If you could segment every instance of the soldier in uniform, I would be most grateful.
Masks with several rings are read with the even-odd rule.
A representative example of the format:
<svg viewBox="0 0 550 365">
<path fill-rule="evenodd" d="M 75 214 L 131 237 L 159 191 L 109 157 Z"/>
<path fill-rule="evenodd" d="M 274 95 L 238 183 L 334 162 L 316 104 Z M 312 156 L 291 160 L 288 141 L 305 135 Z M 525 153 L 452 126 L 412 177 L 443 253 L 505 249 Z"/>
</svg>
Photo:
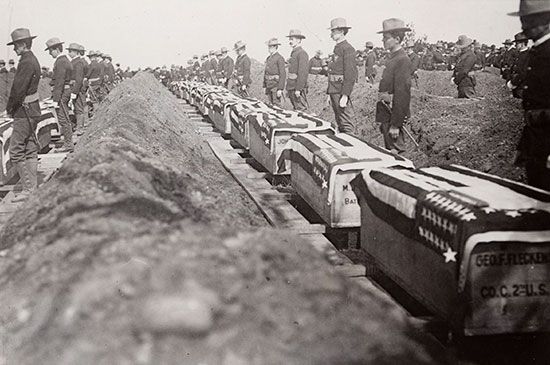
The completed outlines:
<svg viewBox="0 0 550 365">
<path fill-rule="evenodd" d="M 533 41 L 529 54 L 528 66 L 523 87 L 523 102 L 525 124 L 518 147 L 518 155 L 516 163 L 525 166 L 528 183 L 533 186 L 550 191 L 550 81 L 550 28 L 550 0 L 521 0 L 518 12 L 509 14 L 515 16 L 519 16 L 525 36 Z"/>
<path fill-rule="evenodd" d="M 4 60 L 0 60 L 0 75 L 3 74 L 7 74 L 8 72 L 7 67 L 6 69 L 6 64 Z"/>
<path fill-rule="evenodd" d="M 201 66 L 200 77 L 200 81 L 205 82 L 210 84 L 211 82 L 210 77 L 209 79 L 210 65 L 210 61 L 208 57 L 208 54 L 203 54 L 201 58 L 202 65 Z"/>
<path fill-rule="evenodd" d="M 417 72 L 420 65 L 420 57 L 416 54 L 414 50 L 415 46 L 415 43 L 411 40 L 407 42 L 407 53 L 411 62 L 411 75 L 412 81 L 413 79 L 417 88 L 418 88 L 418 72 Z"/>
<path fill-rule="evenodd" d="M 376 74 L 376 70 L 374 67 L 377 61 L 376 54 L 373 49 L 374 47 L 373 42 L 367 41 L 365 44 L 365 76 L 368 83 L 373 84 L 375 80 Z"/>
<path fill-rule="evenodd" d="M 474 42 L 474 53 L 476 57 L 476 62 L 475 69 L 478 70 L 483 70 L 485 67 L 486 61 L 485 57 L 485 53 L 482 51 L 481 46 L 478 42 Z"/>
<path fill-rule="evenodd" d="M 286 89 L 290 100 L 294 110 L 303 111 L 308 110 L 307 93 L 307 85 L 309 61 L 309 57 L 305 50 L 301 47 L 301 42 L 305 37 L 300 30 L 294 29 L 290 31 L 288 36 L 290 45 L 293 49 L 289 60 Z"/>
<path fill-rule="evenodd" d="M 507 84 L 508 88 L 511 90 L 514 97 L 521 99 L 523 94 L 523 87 L 527 72 L 529 53 L 528 43 L 528 39 L 523 32 L 515 34 L 514 41 L 518 50 L 518 56 L 515 63 L 512 67 L 511 72 L 511 77 Z"/>
<path fill-rule="evenodd" d="M 14 73 L 15 75 L 16 70 L 15 63 L 13 59 L 10 59 L 8 63 L 9 65 L 8 73 L 9 72 Z"/>
<path fill-rule="evenodd" d="M 501 69 L 501 75 L 504 80 L 509 81 L 511 76 L 511 69 L 513 65 L 516 61 L 518 54 L 517 49 L 513 47 L 513 42 L 508 38 L 504 43 L 504 52 L 502 55 L 502 59 L 500 67 Z"/>
<path fill-rule="evenodd" d="M 220 63 L 221 73 L 222 77 L 220 81 L 228 90 L 229 88 L 229 84 L 234 71 L 234 63 L 233 59 L 229 56 L 227 47 L 222 47 L 220 51 L 221 53 L 221 58 Z"/>
<path fill-rule="evenodd" d="M 241 41 L 237 41 L 234 46 L 234 50 L 237 54 L 237 58 L 235 62 L 234 73 L 235 85 L 239 94 L 244 97 L 248 97 L 249 95 L 248 91 L 251 83 L 251 63 L 250 59 L 246 53 L 246 44 Z"/>
<path fill-rule="evenodd" d="M 476 81 L 474 74 L 474 70 L 476 62 L 476 57 L 472 48 L 473 40 L 464 35 L 460 35 L 456 44 L 456 48 L 460 51 L 460 55 L 454 70 L 452 80 L 457 85 L 458 91 L 458 98 L 474 98 L 476 95 L 475 89 Z"/>
<path fill-rule="evenodd" d="M 346 41 L 346 36 L 351 27 L 347 26 L 346 20 L 342 18 L 337 18 L 332 20 L 330 25 L 331 37 L 336 43 L 333 52 L 335 56 L 333 62 L 329 63 L 327 95 L 329 95 L 332 108 L 334 112 L 337 129 L 339 132 L 351 134 L 355 134 L 355 127 L 353 122 L 354 112 L 351 96 L 358 75 L 357 66 L 355 60 L 356 50 Z"/>
<path fill-rule="evenodd" d="M 269 54 L 265 62 L 265 68 L 263 86 L 265 88 L 265 92 L 271 105 L 281 106 L 283 91 L 285 87 L 286 75 L 285 62 L 283 57 L 278 52 L 278 48 L 280 44 L 277 38 L 272 38 L 267 43 Z"/>
<path fill-rule="evenodd" d="M 80 57 L 80 46 L 75 43 L 71 43 L 67 49 L 70 59 L 71 57 L 72 71 L 72 79 L 73 83 L 71 93 L 71 98 L 73 105 L 75 118 L 76 118 L 77 129 L 76 134 L 78 135 L 82 135 L 84 127 L 85 100 L 84 83 L 84 79 L 87 72 L 88 64 Z"/>
<path fill-rule="evenodd" d="M 24 28 L 18 28 L 11 33 L 12 41 L 6 45 L 13 45 L 15 53 L 20 57 L 19 63 L 10 92 L 6 108 L 7 114 L 14 118 L 9 148 L 10 160 L 15 167 L 20 177 L 23 191 L 11 201 L 19 202 L 27 199 L 37 185 L 37 168 L 38 164 L 37 153 L 39 148 L 36 134 L 36 130 L 41 114 L 38 91 L 41 69 L 37 59 L 31 50 L 33 39 L 37 36 L 31 36 L 30 31 Z"/>
<path fill-rule="evenodd" d="M 323 53 L 319 50 L 318 50 L 313 58 L 312 57 L 309 63 L 309 74 L 315 75 L 319 75 L 322 74 L 323 68 L 322 69 L 323 61 L 321 57 Z"/>
<path fill-rule="evenodd" d="M 405 151 L 405 145 L 403 129 L 405 122 L 410 116 L 411 82 L 411 62 L 401 45 L 405 37 L 406 32 L 412 30 L 405 26 L 404 21 L 396 18 L 391 18 L 383 21 L 383 30 L 379 32 L 383 35 L 384 48 L 391 51 L 379 85 L 379 90 L 376 120 L 381 123 L 380 128 L 382 134 L 384 138 L 385 147 L 395 153 L 401 153 Z"/>
<path fill-rule="evenodd" d="M 440 42 L 438 42 L 435 47 L 435 48 L 432 53 L 433 67 L 434 65 L 435 70 L 445 70 L 446 68 L 445 60 L 442 51 L 442 46 Z"/>
<path fill-rule="evenodd" d="M 210 58 L 209 77 L 213 85 L 217 85 L 217 79 L 216 75 L 218 63 L 217 61 L 216 52 L 212 49 L 209 53 Z"/>
<path fill-rule="evenodd" d="M 107 92 L 111 91 L 114 85 L 115 75 L 115 69 L 112 63 L 112 58 L 109 54 L 105 54 L 105 72 L 106 88 Z"/>
<path fill-rule="evenodd" d="M 101 67 L 98 60 L 98 52 L 90 50 L 88 56 L 91 61 L 88 67 L 88 72 L 86 78 L 88 81 L 90 98 L 92 103 L 90 109 L 91 113 L 95 107 L 101 100 L 101 71 Z"/>
<path fill-rule="evenodd" d="M 72 152 L 74 148 L 72 140 L 73 131 L 69 116 L 69 101 L 71 97 L 71 81 L 73 70 L 72 65 L 67 56 L 63 54 L 63 43 L 57 38 L 51 38 L 46 43 L 46 50 L 55 60 L 53 68 L 53 76 L 51 81 L 52 91 L 52 100 L 54 101 L 58 120 L 64 140 L 62 151 L 67 152 Z"/>
</svg>

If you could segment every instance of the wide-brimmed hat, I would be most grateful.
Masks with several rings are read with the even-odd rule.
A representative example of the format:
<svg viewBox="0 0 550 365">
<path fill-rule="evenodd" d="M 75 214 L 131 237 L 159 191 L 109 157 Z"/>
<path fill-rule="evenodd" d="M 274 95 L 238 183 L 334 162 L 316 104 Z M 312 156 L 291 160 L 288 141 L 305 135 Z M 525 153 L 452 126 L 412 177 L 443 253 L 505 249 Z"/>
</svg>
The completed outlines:
<svg viewBox="0 0 550 365">
<path fill-rule="evenodd" d="M 223 53 L 228 53 L 228 48 L 226 47 L 222 47 L 220 50 L 220 51 L 223 55 Z"/>
<path fill-rule="evenodd" d="M 91 50 L 88 52 L 88 57 L 91 57 L 96 55 L 95 51 Z"/>
<path fill-rule="evenodd" d="M 15 64 L 15 61 L 13 59 L 9 59 L 8 65 L 9 64 Z"/>
<path fill-rule="evenodd" d="M 518 32 L 514 37 L 514 41 L 515 43 L 519 43 L 528 42 L 529 39 L 528 38 L 523 32 Z"/>
<path fill-rule="evenodd" d="M 517 12 L 508 13 L 508 15 L 513 16 L 519 16 L 521 17 L 534 14 L 546 12 L 550 12 L 550 1 L 546 0 L 520 0 L 519 11 Z"/>
<path fill-rule="evenodd" d="M 336 18 L 332 20 L 331 21 L 329 29 L 328 27 L 329 30 L 340 29 L 351 29 L 351 27 L 347 26 L 347 22 L 346 19 L 342 18 Z"/>
<path fill-rule="evenodd" d="M 67 46 L 67 50 L 81 51 L 79 50 L 81 50 L 78 44 L 76 43 L 70 43 L 68 47 Z"/>
<path fill-rule="evenodd" d="M 85 52 L 85 47 L 82 45 L 78 44 L 79 50 L 79 51 L 84 52 Z"/>
<path fill-rule="evenodd" d="M 465 35 L 460 35 L 457 40 L 456 45 L 459 48 L 465 48 L 469 46 L 473 43 L 473 40 Z"/>
<path fill-rule="evenodd" d="M 391 18 L 383 21 L 382 26 L 383 24 L 383 30 L 376 33 L 378 33 L 378 34 L 382 33 L 398 31 L 403 31 L 407 32 L 412 30 L 408 27 L 406 27 L 405 23 L 403 20 L 395 18 Z"/>
<path fill-rule="evenodd" d="M 215 55 L 216 52 L 214 50 L 210 50 L 209 52 L 209 56 Z"/>
<path fill-rule="evenodd" d="M 0 60 L 0 64 L 4 64 L 5 66 L 5 62 L 2 58 L 2 60 Z"/>
<path fill-rule="evenodd" d="M 243 41 L 239 41 L 234 44 L 234 49 L 235 51 L 243 48 L 247 46 L 246 45 Z"/>
<path fill-rule="evenodd" d="M 267 47 L 268 46 L 278 46 L 282 44 L 278 41 L 278 39 L 276 38 L 272 38 L 270 39 L 266 42 Z"/>
<path fill-rule="evenodd" d="M 112 57 L 108 54 L 105 54 L 104 57 L 109 60 L 112 61 Z"/>
<path fill-rule="evenodd" d="M 216 57 L 217 56 L 223 55 L 222 54 L 221 50 L 216 50 L 215 53 Z"/>
<path fill-rule="evenodd" d="M 292 29 L 289 31 L 289 35 L 285 36 L 288 38 L 295 38 L 304 39 L 306 38 L 302 33 L 300 30 L 296 29 Z"/>
<path fill-rule="evenodd" d="M 37 37 L 35 36 L 31 36 L 30 31 L 29 29 L 25 28 L 19 28 L 14 30 L 11 34 L 12 41 L 6 44 L 9 46 L 9 45 L 13 45 L 15 42 L 24 40 L 29 39 L 33 39 Z"/>
<path fill-rule="evenodd" d="M 505 45 L 509 45 L 513 44 L 512 40 L 508 39 L 507 39 L 502 43 Z"/>
<path fill-rule="evenodd" d="M 206 53 L 202 55 L 201 58 L 201 59 L 208 58 L 208 54 Z"/>
<path fill-rule="evenodd" d="M 59 38 L 55 37 L 54 38 L 50 38 L 50 39 L 46 41 L 46 47 L 45 51 L 47 51 L 51 48 L 55 46 L 65 44 Z"/>
<path fill-rule="evenodd" d="M 365 47 L 375 48 L 374 47 L 374 45 L 372 41 L 368 41 L 365 43 Z"/>
<path fill-rule="evenodd" d="M 200 57 L 197 55 L 193 55 L 193 59 L 197 59 Z"/>
</svg>

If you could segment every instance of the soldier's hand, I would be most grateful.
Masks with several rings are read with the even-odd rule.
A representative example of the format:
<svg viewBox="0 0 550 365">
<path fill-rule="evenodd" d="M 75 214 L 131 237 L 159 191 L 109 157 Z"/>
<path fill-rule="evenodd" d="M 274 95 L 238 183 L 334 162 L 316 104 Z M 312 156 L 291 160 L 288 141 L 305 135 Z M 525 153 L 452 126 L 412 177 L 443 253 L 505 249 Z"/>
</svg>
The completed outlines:
<svg viewBox="0 0 550 365">
<path fill-rule="evenodd" d="M 301 91 L 297 90 L 295 90 L 295 95 L 298 99 L 301 95 Z"/>
<path fill-rule="evenodd" d="M 378 95 L 378 101 L 380 101 L 384 102 L 388 104 L 391 104 L 391 96 L 389 93 L 385 92 L 379 92 Z"/>
<path fill-rule="evenodd" d="M 241 90 L 245 91 L 247 87 L 246 85 L 242 85 L 241 88 Z"/>
<path fill-rule="evenodd" d="M 283 91 L 281 90 L 277 90 L 277 94 L 276 92 L 277 98 L 281 98 L 283 94 Z"/>
<path fill-rule="evenodd" d="M 399 135 L 399 128 L 391 126 L 389 130 L 389 134 L 392 139 L 397 139 Z"/>
<path fill-rule="evenodd" d="M 77 98 L 77 95 L 73 93 L 72 92 L 70 97 L 72 101 L 73 100 Z"/>
<path fill-rule="evenodd" d="M 348 100 L 348 96 L 346 95 L 342 95 L 339 102 L 339 105 L 341 108 L 345 108 L 347 106 Z"/>
</svg>

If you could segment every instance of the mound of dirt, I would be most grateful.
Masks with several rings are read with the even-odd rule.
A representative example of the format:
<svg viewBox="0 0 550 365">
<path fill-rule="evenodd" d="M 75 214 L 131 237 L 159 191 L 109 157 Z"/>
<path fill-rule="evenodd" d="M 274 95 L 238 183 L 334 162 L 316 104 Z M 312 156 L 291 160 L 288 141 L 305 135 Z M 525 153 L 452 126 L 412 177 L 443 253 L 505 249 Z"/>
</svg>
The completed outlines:
<svg viewBox="0 0 550 365">
<path fill-rule="evenodd" d="M 500 76 L 490 72 L 477 72 L 477 93 L 483 98 L 477 101 L 457 99 L 457 88 L 450 80 L 453 73 L 446 71 L 427 71 L 419 70 L 418 87 L 413 85 L 409 128 L 420 145 L 419 150 L 415 150 L 414 145 L 408 140 L 408 151 L 405 156 L 411 158 L 418 167 L 455 163 L 517 181 L 525 181 L 523 170 L 514 166 L 515 149 L 522 127 L 522 111 L 520 101 L 512 97 Z M 383 146 L 383 140 L 379 131 L 379 126 L 374 122 L 377 87 L 367 84 L 364 78 L 364 68 L 359 68 L 360 77 L 352 96 L 355 111 L 356 133 L 359 137 Z M 334 121 L 333 111 L 327 102 L 327 79 L 323 76 L 310 75 L 308 81 L 309 87 L 308 98 L 310 111 L 329 121 Z M 261 87 L 263 78 L 263 65 L 253 61 L 253 84 L 251 89 L 253 96 L 268 101 Z M 382 69 L 377 70 L 377 83 L 381 77 Z M 287 100 L 284 107 L 291 109 L 291 103 Z"/>
<path fill-rule="evenodd" d="M 13 81 L 14 73 L 8 73 L 0 75 L 0 113 L 4 111 L 6 107 L 7 102 L 9 98 L 9 95 Z M 49 84 L 50 78 L 40 79 L 38 91 L 41 100 L 51 97 L 51 88 Z"/>
<path fill-rule="evenodd" d="M 86 134 L 60 170 L 10 220 L 0 233 L 0 325 L 1 363 L 40 364 L 328 364 L 343 363 L 410 364 L 446 361 L 425 337 L 412 330 L 405 315 L 373 289 L 367 291 L 335 272 L 323 256 L 295 236 L 268 229 L 252 230 L 266 224 L 249 199 L 224 170 L 193 129 L 176 100 L 150 74 L 141 74 L 120 84 L 100 106 Z"/>
</svg>

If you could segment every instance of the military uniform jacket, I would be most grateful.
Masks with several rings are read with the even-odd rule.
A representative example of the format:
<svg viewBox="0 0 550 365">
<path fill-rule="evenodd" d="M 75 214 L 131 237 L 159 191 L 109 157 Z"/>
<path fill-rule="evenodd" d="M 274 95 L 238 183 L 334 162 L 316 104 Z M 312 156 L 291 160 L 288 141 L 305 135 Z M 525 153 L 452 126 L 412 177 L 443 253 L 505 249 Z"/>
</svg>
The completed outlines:
<svg viewBox="0 0 550 365">
<path fill-rule="evenodd" d="M 293 49 L 290 56 L 288 70 L 286 90 L 293 90 L 300 91 L 307 88 L 307 84 L 309 61 L 309 57 L 306 51 L 301 48 L 303 47 L 299 46 Z"/>
<path fill-rule="evenodd" d="M 527 70 L 525 80 L 523 99 L 523 106 L 525 110 L 537 110 L 542 109 L 547 110 L 550 118 L 550 39 L 545 42 L 537 46 L 532 47 L 529 53 L 529 57 Z"/>
<path fill-rule="evenodd" d="M 194 76 L 198 76 L 200 75 L 201 67 L 200 63 L 197 61 L 195 61 L 193 65 L 193 74 Z"/>
<path fill-rule="evenodd" d="M 65 55 L 61 55 L 56 58 L 54 63 L 53 70 L 53 74 L 51 84 L 53 86 L 52 93 L 52 100 L 55 102 L 60 102 L 62 94 L 66 86 L 70 86 L 73 70 L 72 65 L 67 56 Z"/>
<path fill-rule="evenodd" d="M 218 67 L 218 63 L 216 59 L 211 59 L 210 62 L 210 71 L 211 73 L 215 73 L 216 72 Z"/>
<path fill-rule="evenodd" d="M 72 91 L 73 94 L 78 94 L 84 91 L 83 88 L 83 83 L 85 76 L 86 78 L 87 70 L 88 66 L 85 60 L 81 57 L 77 57 L 73 59 L 72 58 L 71 62 L 73 70 L 72 77 L 73 82 L 74 80 Z"/>
<path fill-rule="evenodd" d="M 516 61 L 516 60 L 518 56 L 518 50 L 515 48 L 511 48 L 507 50 L 503 54 L 502 58 L 501 67 L 506 68 L 511 68 Z"/>
<path fill-rule="evenodd" d="M 411 61 L 411 74 L 413 74 L 419 69 L 420 63 L 420 57 L 414 52 L 413 52 L 408 55 Z"/>
<path fill-rule="evenodd" d="M 91 82 L 96 79 L 100 79 L 101 75 L 101 67 L 98 61 L 96 60 L 92 60 L 88 67 L 88 70 L 86 78 Z"/>
<path fill-rule="evenodd" d="M 468 50 L 460 55 L 454 70 L 453 72 L 454 82 L 457 85 L 468 85 L 473 82 L 472 78 L 467 74 L 472 71 L 473 71 L 477 60 L 476 56 L 472 50 Z"/>
<path fill-rule="evenodd" d="M 25 118 L 26 116 L 25 112 L 22 107 L 25 97 L 37 93 L 39 82 L 41 75 L 41 69 L 38 61 L 32 51 L 27 51 L 22 54 L 20 58 L 17 70 L 15 74 L 9 97 L 6 108 L 8 114 L 16 118 Z M 29 107 L 28 111 L 29 117 L 39 117 L 41 112 L 38 100 L 27 104 Z"/>
<path fill-rule="evenodd" d="M 227 79 L 231 77 L 233 73 L 234 69 L 234 62 L 232 58 L 229 56 L 224 57 L 220 62 L 222 74 L 222 77 L 227 78 Z"/>
<path fill-rule="evenodd" d="M 209 72 L 210 68 L 210 60 L 205 60 L 202 65 L 201 68 L 201 74 L 204 78 Z"/>
<path fill-rule="evenodd" d="M 375 73 L 374 68 L 374 66 L 376 62 L 376 55 L 374 51 L 373 50 L 369 50 L 366 55 L 365 58 L 365 75 L 368 76 L 372 75 Z"/>
<path fill-rule="evenodd" d="M 267 89 L 272 89 L 276 88 L 279 90 L 284 90 L 285 86 L 286 78 L 286 74 L 285 63 L 284 59 L 278 52 L 274 52 L 274 53 L 268 56 L 265 62 L 264 80 L 263 87 Z"/>
<path fill-rule="evenodd" d="M 314 57 L 310 60 L 309 65 L 309 73 L 312 74 L 317 75 L 322 73 L 322 69 L 323 63 L 322 59 L 319 57 Z"/>
<path fill-rule="evenodd" d="M 250 74 L 251 64 L 250 58 L 245 53 L 237 58 L 235 65 L 235 72 L 238 80 L 241 85 L 250 85 L 252 82 Z"/>
<path fill-rule="evenodd" d="M 333 61 L 328 64 L 328 85 L 327 94 L 338 94 L 350 96 L 357 78 L 358 71 L 355 60 L 356 50 L 345 40 L 336 44 L 333 52 L 334 56 Z"/>
<path fill-rule="evenodd" d="M 516 62 L 512 68 L 512 74 L 511 83 L 518 88 L 523 89 L 524 83 L 528 69 L 529 52 L 526 48 L 525 50 L 519 52 L 518 57 Z"/>
<path fill-rule="evenodd" d="M 108 62 L 110 63 L 105 63 L 105 67 L 106 81 L 110 83 L 111 83 L 114 81 L 115 73 L 115 69 L 112 63 Z"/>
<path fill-rule="evenodd" d="M 411 61 L 403 49 L 399 49 L 391 54 L 386 64 L 379 87 L 379 92 L 386 92 L 393 95 L 392 104 L 392 110 L 390 122 L 391 126 L 399 128 L 402 126 L 406 118 L 410 115 L 411 81 Z"/>
</svg>

